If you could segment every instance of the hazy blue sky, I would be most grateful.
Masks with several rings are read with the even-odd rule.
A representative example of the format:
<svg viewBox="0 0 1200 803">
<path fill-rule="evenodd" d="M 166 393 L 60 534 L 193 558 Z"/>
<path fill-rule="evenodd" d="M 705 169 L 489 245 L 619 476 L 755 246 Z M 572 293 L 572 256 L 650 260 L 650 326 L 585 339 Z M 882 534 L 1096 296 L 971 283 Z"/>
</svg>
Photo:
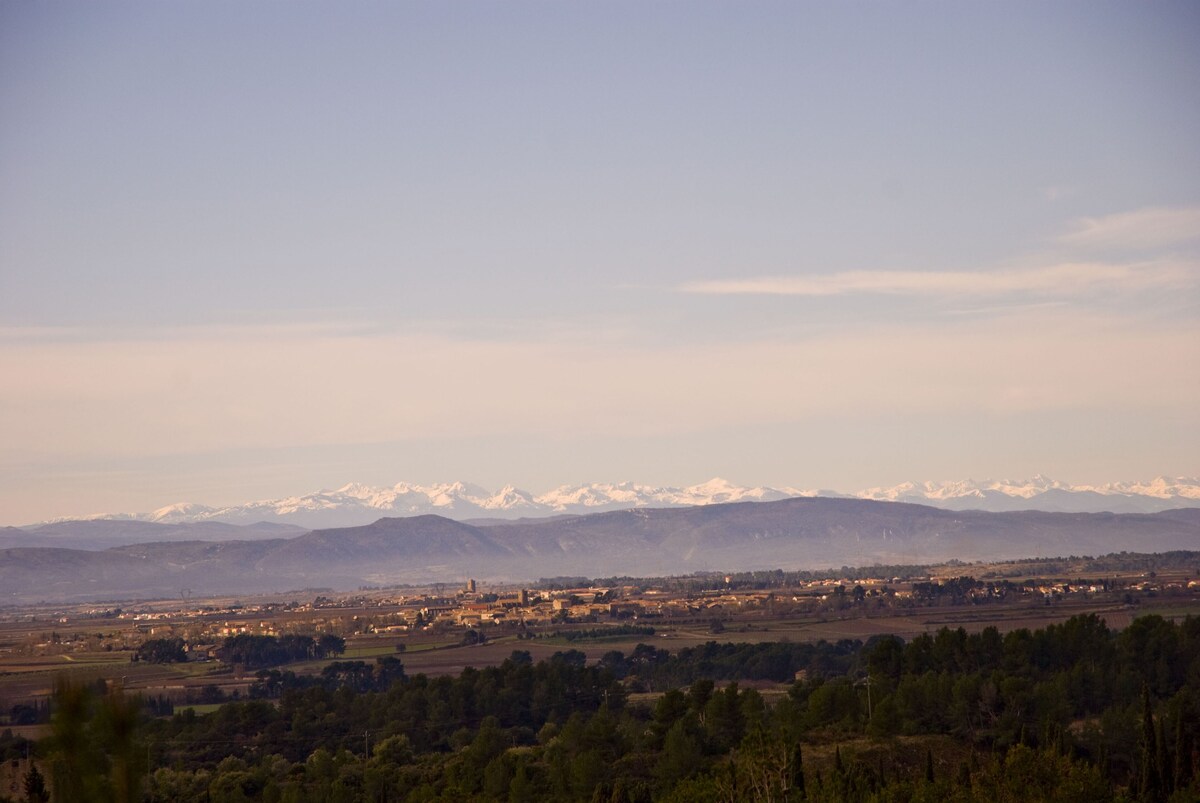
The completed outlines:
<svg viewBox="0 0 1200 803">
<path fill-rule="evenodd" d="M 219 505 L 357 482 L 466 480 L 534 489 L 594 479 L 686 484 L 721 475 L 739 483 L 849 489 L 911 480 L 1046 475 L 1078 483 L 1200 473 L 1200 10 L 1197 2 L 811 3 L 569 3 L 37 2 L 0 2 L 0 524 L 190 500 Z"/>
</svg>

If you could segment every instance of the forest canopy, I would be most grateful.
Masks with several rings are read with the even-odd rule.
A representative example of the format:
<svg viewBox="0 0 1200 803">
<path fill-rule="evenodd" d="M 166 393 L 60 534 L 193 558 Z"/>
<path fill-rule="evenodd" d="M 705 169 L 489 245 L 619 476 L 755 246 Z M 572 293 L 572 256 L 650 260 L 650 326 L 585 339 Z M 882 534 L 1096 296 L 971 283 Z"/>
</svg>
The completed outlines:
<svg viewBox="0 0 1200 803">
<path fill-rule="evenodd" d="M 315 676 L 261 669 L 248 700 L 229 702 L 205 717 L 187 709 L 159 718 L 135 698 L 84 687 L 60 687 L 53 704 L 54 736 L 36 746 L 56 790 L 86 790 L 120 800 L 187 801 L 577 800 L 636 801 L 804 800 L 823 801 L 961 800 L 1195 800 L 1200 789 L 1196 765 L 1200 732 L 1200 617 L 1173 621 L 1149 615 L 1116 632 L 1093 614 L 1037 630 L 944 629 L 906 641 L 893 637 L 831 643 L 706 644 L 672 653 L 643 643 L 628 654 L 613 650 L 591 665 L 577 649 L 535 663 L 527 652 L 516 651 L 498 667 L 465 669 L 456 677 L 407 676 L 398 657 L 333 662 Z M 753 686 L 760 681 L 785 682 L 786 693 L 770 699 Z M 10 734 L 0 748 L 17 749 Z"/>
</svg>

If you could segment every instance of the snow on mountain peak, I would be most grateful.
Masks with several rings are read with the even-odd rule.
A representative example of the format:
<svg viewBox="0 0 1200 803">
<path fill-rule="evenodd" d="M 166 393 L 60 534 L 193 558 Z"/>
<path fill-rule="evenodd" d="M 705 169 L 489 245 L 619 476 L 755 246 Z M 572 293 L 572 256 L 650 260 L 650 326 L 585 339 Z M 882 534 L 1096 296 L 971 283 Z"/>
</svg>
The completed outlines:
<svg viewBox="0 0 1200 803">
<path fill-rule="evenodd" d="M 726 493 L 735 490 L 741 490 L 725 479 L 719 477 L 715 477 L 705 482 L 685 489 L 691 492 L 699 492 Z"/>
<path fill-rule="evenodd" d="M 408 516 L 433 513 L 459 519 L 577 514 L 645 507 L 675 507 L 751 501 L 770 501 L 799 496 L 833 496 L 927 504 L 945 508 L 999 510 L 1030 509 L 1079 512 L 1155 512 L 1173 507 L 1200 506 L 1200 478 L 1160 476 L 1145 482 L 1111 483 L 1097 486 L 1071 485 L 1038 475 L 1026 480 L 908 481 L 893 486 L 871 488 L 850 494 L 799 490 L 791 487 L 741 487 L 719 477 L 684 488 L 646 485 L 633 482 L 565 484 L 537 496 L 509 484 L 494 492 L 462 481 L 424 486 L 402 482 L 382 488 L 352 482 L 332 490 L 220 508 L 191 503 L 175 503 L 145 514 L 94 515 L 86 518 L 130 519 L 166 523 L 181 523 L 211 520 L 246 524 L 269 520 L 311 527 L 334 527 L 368 523 L 384 516 Z"/>
<path fill-rule="evenodd" d="M 536 510 L 539 506 L 528 492 L 521 490 L 510 484 L 505 486 L 482 502 L 483 506 L 490 510 L 519 510 L 523 509 Z"/>
<path fill-rule="evenodd" d="M 162 507 L 149 514 L 147 518 L 153 522 L 169 524 L 186 522 L 204 517 L 214 509 L 200 504 L 183 502 Z"/>
</svg>

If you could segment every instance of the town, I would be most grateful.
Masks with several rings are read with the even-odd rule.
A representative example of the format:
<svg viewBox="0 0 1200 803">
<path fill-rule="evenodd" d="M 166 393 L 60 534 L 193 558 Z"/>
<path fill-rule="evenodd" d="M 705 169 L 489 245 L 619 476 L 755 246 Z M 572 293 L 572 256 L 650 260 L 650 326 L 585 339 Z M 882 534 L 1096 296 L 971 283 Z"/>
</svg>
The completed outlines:
<svg viewBox="0 0 1200 803">
<path fill-rule="evenodd" d="M 541 657 L 569 647 L 579 649 L 593 661 L 611 649 L 631 650 L 641 641 L 677 648 L 710 642 L 864 640 L 887 633 L 909 638 L 949 624 L 976 631 L 989 624 L 1004 630 L 1055 623 L 1080 613 L 1099 613 L 1115 628 L 1142 612 L 1200 612 L 1200 575 L 1194 553 L 1154 557 L 1156 562 L 1125 560 L 1132 569 L 1084 559 L 1046 564 L 1017 563 L 928 567 L 893 567 L 835 572 L 759 572 L 655 578 L 559 578 L 522 586 L 487 586 L 469 578 L 459 586 L 376 588 L 341 594 L 323 590 L 250 598 L 166 600 L 0 610 L 0 725 L 37 726 L 37 703 L 48 698 L 59 675 L 96 680 L 182 705 L 204 705 L 248 694 L 256 675 L 225 648 L 238 636 L 333 638 L 336 649 L 302 654 L 287 667 L 298 673 L 317 674 L 333 660 L 377 660 L 384 656 L 400 657 L 409 673 L 455 674 L 464 666 L 497 665 L 518 647 Z M 176 650 L 172 655 L 147 648 L 165 644 Z"/>
</svg>

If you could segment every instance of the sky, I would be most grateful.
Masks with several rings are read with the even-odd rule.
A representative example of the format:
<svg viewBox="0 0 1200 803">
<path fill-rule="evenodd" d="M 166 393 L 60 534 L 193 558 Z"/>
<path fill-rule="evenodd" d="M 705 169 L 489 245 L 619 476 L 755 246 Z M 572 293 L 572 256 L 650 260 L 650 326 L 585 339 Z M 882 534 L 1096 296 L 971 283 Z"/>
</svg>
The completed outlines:
<svg viewBox="0 0 1200 803">
<path fill-rule="evenodd" d="M 738 483 L 849 490 L 915 480 L 1048 476 L 1080 484 L 1200 474 L 1200 42 L 1200 6 L 1193 2 L 817 3 L 71 2 L 13 0 L 0 4 L 0 525 L 95 513 L 144 511 L 183 500 L 220 506 L 360 483 L 463 481 L 541 491 L 566 483 L 622 480 L 683 486 L 720 475 Z"/>
</svg>

